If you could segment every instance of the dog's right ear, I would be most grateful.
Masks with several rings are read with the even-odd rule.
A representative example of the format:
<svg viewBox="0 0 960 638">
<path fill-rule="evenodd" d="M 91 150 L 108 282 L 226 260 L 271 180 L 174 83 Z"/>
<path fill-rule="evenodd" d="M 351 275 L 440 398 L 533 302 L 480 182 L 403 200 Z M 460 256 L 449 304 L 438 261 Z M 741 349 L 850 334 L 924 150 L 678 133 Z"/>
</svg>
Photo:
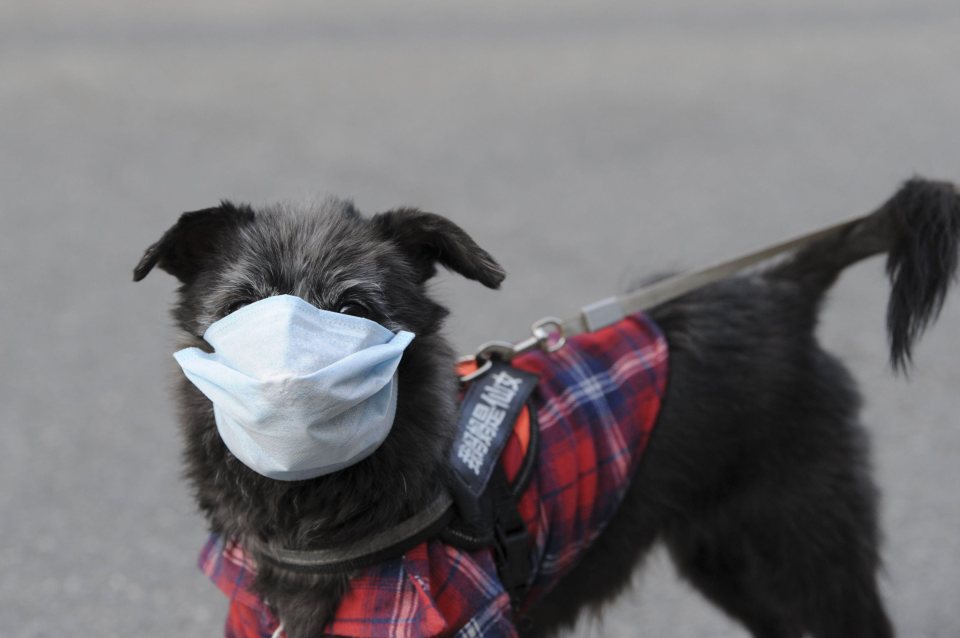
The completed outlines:
<svg viewBox="0 0 960 638">
<path fill-rule="evenodd" d="M 478 281 L 489 288 L 498 289 L 505 276 L 504 270 L 488 252 L 479 247 L 470 236 L 457 225 L 442 216 L 410 208 L 402 208 L 375 215 L 370 220 L 381 236 L 394 242 L 407 254 L 419 272 L 419 284 L 436 275 L 436 264 L 438 263 L 467 278 Z"/>
<path fill-rule="evenodd" d="M 159 240 L 148 248 L 134 270 L 133 281 L 140 281 L 156 266 L 169 273 L 184 283 L 189 283 L 195 276 L 204 260 L 214 253 L 217 240 L 227 230 L 238 226 L 252 219 L 254 215 L 252 209 L 247 206 L 236 206 L 224 200 L 220 206 L 201 210 L 183 213 L 175 225 L 165 232 Z"/>
</svg>

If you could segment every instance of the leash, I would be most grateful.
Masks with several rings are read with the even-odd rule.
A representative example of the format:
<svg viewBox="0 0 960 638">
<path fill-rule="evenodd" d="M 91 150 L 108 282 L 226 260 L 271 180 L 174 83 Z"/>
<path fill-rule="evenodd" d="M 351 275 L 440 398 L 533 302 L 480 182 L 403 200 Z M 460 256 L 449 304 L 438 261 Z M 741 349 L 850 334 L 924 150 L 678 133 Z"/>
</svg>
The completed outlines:
<svg viewBox="0 0 960 638">
<path fill-rule="evenodd" d="M 785 253 L 792 252 L 832 234 L 845 231 L 866 219 L 869 214 L 814 231 L 756 251 L 697 270 L 672 276 L 626 294 L 611 296 L 582 307 L 577 315 L 569 318 L 546 317 L 532 323 L 531 336 L 518 342 L 492 341 L 482 344 L 474 355 L 466 356 L 463 360 L 475 360 L 480 364 L 477 370 L 460 378 L 465 383 L 487 373 L 493 360 L 509 362 L 516 355 L 538 348 L 550 354 L 564 347 L 568 338 L 583 333 L 593 332 L 616 323 L 631 314 L 649 309 Z"/>
</svg>

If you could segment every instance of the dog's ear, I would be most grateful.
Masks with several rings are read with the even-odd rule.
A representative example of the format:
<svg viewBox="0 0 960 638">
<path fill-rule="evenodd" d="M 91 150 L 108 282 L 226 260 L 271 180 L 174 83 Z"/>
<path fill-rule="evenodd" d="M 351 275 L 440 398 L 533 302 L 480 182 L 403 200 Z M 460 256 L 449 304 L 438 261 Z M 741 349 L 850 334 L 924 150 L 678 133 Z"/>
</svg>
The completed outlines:
<svg viewBox="0 0 960 638">
<path fill-rule="evenodd" d="M 469 235 L 458 226 L 442 216 L 408 208 L 402 208 L 375 215 L 370 221 L 384 238 L 394 241 L 407 254 L 419 271 L 419 284 L 435 275 L 437 262 L 469 279 L 475 280 L 492 289 L 498 289 L 505 276 L 505 272 L 489 253 L 478 246 Z"/>
<path fill-rule="evenodd" d="M 247 206 L 238 207 L 224 200 L 220 206 L 201 210 L 183 213 L 177 222 L 155 243 L 148 248 L 134 270 L 133 281 L 141 281 L 156 265 L 184 283 L 189 283 L 197 273 L 203 261 L 215 252 L 217 239 L 226 231 L 252 219 L 255 213 Z"/>
</svg>

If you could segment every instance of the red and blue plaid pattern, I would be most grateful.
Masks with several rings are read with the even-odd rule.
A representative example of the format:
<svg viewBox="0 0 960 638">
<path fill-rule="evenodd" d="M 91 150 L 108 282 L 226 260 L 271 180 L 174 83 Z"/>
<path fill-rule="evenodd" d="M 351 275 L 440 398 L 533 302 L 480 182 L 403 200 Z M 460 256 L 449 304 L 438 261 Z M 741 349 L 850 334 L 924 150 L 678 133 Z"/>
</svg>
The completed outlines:
<svg viewBox="0 0 960 638">
<path fill-rule="evenodd" d="M 619 506 L 653 430 L 666 385 L 668 350 L 664 337 L 655 324 L 643 313 L 632 315 L 609 327 L 572 338 L 564 348 L 550 355 L 537 351 L 518 356 L 512 364 L 541 377 L 533 398 L 540 431 L 539 464 L 518 506 L 532 539 L 535 569 L 521 607 L 527 609 L 543 596 L 578 562 L 585 548 L 598 536 Z M 467 552 L 435 540 L 418 545 L 401 557 L 364 570 L 355 577 L 327 631 L 329 635 L 377 638 L 428 636 L 454 636 L 458 638 L 516 635 L 509 597 L 500 584 L 490 549 Z M 200 555 L 200 567 L 231 600 L 226 629 L 226 638 L 271 638 L 278 624 L 264 604 L 250 590 L 256 567 L 236 544 L 213 536 Z M 516 431 L 508 442 L 502 460 L 509 477 L 516 473 L 522 461 L 525 444 Z"/>
</svg>

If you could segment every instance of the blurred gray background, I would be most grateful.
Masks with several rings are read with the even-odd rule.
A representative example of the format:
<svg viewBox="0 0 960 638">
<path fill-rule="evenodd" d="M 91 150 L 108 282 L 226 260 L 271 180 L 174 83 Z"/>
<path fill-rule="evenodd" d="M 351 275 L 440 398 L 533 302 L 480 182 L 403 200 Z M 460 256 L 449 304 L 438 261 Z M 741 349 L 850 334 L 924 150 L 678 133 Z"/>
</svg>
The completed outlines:
<svg viewBox="0 0 960 638">
<path fill-rule="evenodd" d="M 548 313 L 564 315 L 653 271 L 697 266 L 867 211 L 913 173 L 960 179 L 960 14 L 954 1 L 634 2 L 222 2 L 6 1 L 0 4 L 0 429 L 0 633 L 6 636 L 216 636 L 221 630 L 226 602 L 193 566 L 206 532 L 178 469 L 180 448 L 169 387 L 176 374 L 168 313 L 176 284 L 161 271 L 134 286 L 131 268 L 181 211 L 205 207 L 224 197 L 260 203 L 333 194 L 350 197 L 367 213 L 409 203 L 451 216 L 504 263 L 511 276 L 498 294 L 450 276 L 440 277 L 435 292 L 454 309 L 448 333 L 464 352 L 485 339 L 522 337 L 530 321 Z M 863 382 L 878 478 L 884 492 L 885 596 L 902 637 L 960 636 L 960 431 L 955 417 L 960 385 L 960 290 L 919 349 L 910 380 L 895 378 L 886 365 L 883 313 L 888 291 L 878 259 L 850 270 L 833 292 L 820 334 Z M 575 636 L 740 637 L 746 635 L 677 580 L 668 559 L 656 553 L 630 593 L 599 620 L 583 621 Z"/>
</svg>

